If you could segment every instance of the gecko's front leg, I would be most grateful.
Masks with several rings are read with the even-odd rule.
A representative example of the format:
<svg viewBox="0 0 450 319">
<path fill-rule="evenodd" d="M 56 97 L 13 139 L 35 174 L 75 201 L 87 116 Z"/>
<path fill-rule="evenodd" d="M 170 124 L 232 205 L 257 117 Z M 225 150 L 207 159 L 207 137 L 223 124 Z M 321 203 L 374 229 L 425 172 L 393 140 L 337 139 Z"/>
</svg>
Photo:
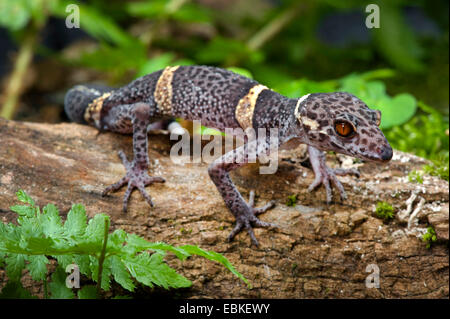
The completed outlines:
<svg viewBox="0 0 450 319">
<path fill-rule="evenodd" d="M 244 227 L 250 236 L 252 242 L 255 246 L 259 245 L 253 231 L 252 227 L 277 227 L 276 225 L 259 220 L 256 216 L 266 211 L 274 206 L 275 202 L 272 201 L 262 207 L 258 208 L 254 208 L 254 192 L 250 191 L 249 202 L 245 202 L 242 196 L 233 183 L 229 175 L 230 171 L 235 169 L 248 163 L 249 152 L 258 152 L 257 148 L 263 149 L 259 151 L 266 151 L 267 149 L 264 145 L 259 147 L 257 141 L 255 140 L 225 154 L 210 164 L 208 172 L 230 211 L 236 217 L 236 225 L 230 233 L 227 240 L 231 241 Z"/>
<path fill-rule="evenodd" d="M 116 191 L 126 184 L 128 185 L 123 200 L 123 211 L 126 212 L 127 210 L 128 201 L 133 190 L 137 188 L 145 199 L 149 205 L 153 207 L 153 203 L 150 195 L 146 192 L 145 187 L 156 182 L 162 183 L 166 181 L 161 177 L 148 176 L 148 169 L 149 164 L 148 153 L 148 143 L 147 128 L 150 122 L 150 105 L 143 103 L 138 103 L 133 105 L 130 111 L 131 122 L 133 127 L 133 159 L 130 163 L 123 151 L 119 151 L 119 155 L 126 169 L 126 175 L 116 183 L 109 186 L 103 191 L 102 196 L 106 195 L 112 191 Z"/>
<path fill-rule="evenodd" d="M 326 193 L 327 203 L 331 203 L 332 199 L 332 190 L 330 185 L 330 181 L 338 190 L 340 195 L 341 200 L 345 200 L 347 197 L 344 188 L 339 180 L 338 180 L 336 175 L 353 175 L 358 177 L 360 176 L 359 172 L 355 169 L 333 169 L 327 166 L 325 159 L 325 153 L 313 147 L 308 145 L 309 159 L 312 167 L 315 174 L 315 178 L 312 184 L 307 188 L 310 192 L 316 188 L 322 183 L 325 187 Z"/>
</svg>

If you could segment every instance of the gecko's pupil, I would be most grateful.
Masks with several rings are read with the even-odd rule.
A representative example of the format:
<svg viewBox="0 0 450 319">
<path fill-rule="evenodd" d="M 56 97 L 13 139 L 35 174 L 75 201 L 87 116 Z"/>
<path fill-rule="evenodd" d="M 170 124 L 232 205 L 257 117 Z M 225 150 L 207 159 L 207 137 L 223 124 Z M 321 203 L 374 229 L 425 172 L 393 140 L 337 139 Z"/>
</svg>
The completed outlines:
<svg viewBox="0 0 450 319">
<path fill-rule="evenodd" d="M 347 137 L 351 136 L 354 132 L 354 128 L 353 127 L 350 123 L 342 121 L 338 121 L 335 125 L 336 132 L 341 136 L 343 137 Z"/>
</svg>

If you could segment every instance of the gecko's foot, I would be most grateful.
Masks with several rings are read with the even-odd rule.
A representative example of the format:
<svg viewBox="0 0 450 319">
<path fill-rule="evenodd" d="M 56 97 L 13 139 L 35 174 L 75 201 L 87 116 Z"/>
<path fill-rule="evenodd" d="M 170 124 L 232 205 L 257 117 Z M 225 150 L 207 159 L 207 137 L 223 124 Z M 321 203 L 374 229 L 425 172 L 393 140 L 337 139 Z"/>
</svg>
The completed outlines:
<svg viewBox="0 0 450 319">
<path fill-rule="evenodd" d="M 308 191 L 311 192 L 321 184 L 325 185 L 326 193 L 326 200 L 329 205 L 332 201 L 332 191 L 331 187 L 330 182 L 338 189 L 340 195 L 341 201 L 347 200 L 347 196 L 343 186 L 339 180 L 338 181 L 337 175 L 341 176 L 346 175 L 353 175 L 359 178 L 360 174 L 357 169 L 341 169 L 343 168 L 333 169 L 329 168 L 325 163 L 321 164 L 319 170 L 315 171 L 315 178 L 308 188 Z"/>
<path fill-rule="evenodd" d="M 142 195 L 150 206 L 153 207 L 154 205 L 150 196 L 146 191 L 144 187 L 152 184 L 156 182 L 161 183 L 165 182 L 165 179 L 161 177 L 153 177 L 148 175 L 147 169 L 142 167 L 134 162 L 129 162 L 123 152 L 119 150 L 119 155 L 126 169 L 126 175 L 122 179 L 115 183 L 109 186 L 103 191 L 102 196 L 106 196 L 108 193 L 116 191 L 126 184 L 128 185 L 123 200 L 123 211 L 126 212 L 129 199 L 132 192 L 135 188 L 139 190 Z"/>
<path fill-rule="evenodd" d="M 254 202 L 255 194 L 253 190 L 249 193 L 249 201 L 247 204 L 247 209 L 240 211 L 236 215 L 236 224 L 226 240 L 230 241 L 244 228 L 246 229 L 250 236 L 252 244 L 258 247 L 259 244 L 255 236 L 253 231 L 253 227 L 268 227 L 279 228 L 276 224 L 269 223 L 259 220 L 256 216 L 267 211 L 275 206 L 275 201 L 271 201 L 265 205 L 261 207 L 257 208 L 254 207 Z"/>
</svg>

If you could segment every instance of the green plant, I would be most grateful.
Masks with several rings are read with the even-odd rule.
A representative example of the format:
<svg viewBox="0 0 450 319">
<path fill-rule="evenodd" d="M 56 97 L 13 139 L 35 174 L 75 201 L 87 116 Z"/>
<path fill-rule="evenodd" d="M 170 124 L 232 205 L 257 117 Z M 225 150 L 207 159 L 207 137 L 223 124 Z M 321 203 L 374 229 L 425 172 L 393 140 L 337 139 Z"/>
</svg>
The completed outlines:
<svg viewBox="0 0 450 319">
<path fill-rule="evenodd" d="M 426 248 L 429 249 L 431 248 L 431 244 L 437 240 L 437 237 L 434 228 L 430 226 L 430 227 L 427 228 L 427 232 L 426 233 L 422 235 L 422 241 L 426 243 Z"/>
<path fill-rule="evenodd" d="M 289 195 L 286 203 L 287 206 L 295 206 L 297 201 L 297 194 L 291 194 L 293 195 Z"/>
<path fill-rule="evenodd" d="M 393 206 L 386 202 L 382 201 L 383 202 L 378 202 L 376 206 L 375 214 L 377 217 L 386 221 L 390 221 L 389 220 L 394 218 L 395 214 L 395 210 L 394 210 Z"/>
<path fill-rule="evenodd" d="M 447 158 L 442 158 L 435 160 L 430 164 L 424 166 L 423 168 L 424 172 L 428 174 L 433 176 L 437 176 L 442 179 L 448 181 L 449 181 L 449 164 L 448 155 Z"/>
<path fill-rule="evenodd" d="M 188 279 L 178 274 L 164 262 L 165 253 L 170 252 L 183 261 L 191 255 L 197 255 L 220 263 L 235 275 L 249 285 L 248 281 L 238 272 L 224 256 L 215 252 L 204 250 L 196 246 L 188 245 L 176 247 L 160 242 L 150 242 L 134 234 L 129 234 L 119 228 L 109 234 L 110 218 L 104 214 L 98 214 L 88 221 L 84 207 L 78 204 L 72 206 L 63 224 L 57 208 L 53 203 L 47 205 L 41 210 L 27 194 L 20 190 L 17 194 L 17 198 L 26 205 L 15 205 L 10 208 L 18 214 L 17 225 L 0 223 L 0 266 L 4 265 L 9 281 L 2 291 L 0 297 L 25 297 L 29 296 L 20 285 L 22 270 L 27 268 L 33 280 L 42 282 L 46 298 L 75 298 L 74 292 L 65 285 L 66 274 L 64 270 L 68 265 L 75 264 L 79 267 L 80 273 L 96 283 L 96 286 L 88 285 L 77 292 L 78 298 L 99 298 L 102 290 L 109 291 L 112 278 L 126 290 L 133 291 L 137 283 L 151 287 L 160 286 L 166 289 L 188 287 L 192 285 Z M 58 265 L 56 270 L 51 276 L 51 282 L 47 284 L 49 259 L 55 259 Z"/>
<path fill-rule="evenodd" d="M 289 195 L 286 203 L 287 206 L 295 206 L 297 203 L 297 194 L 291 194 L 293 195 Z"/>
<path fill-rule="evenodd" d="M 422 113 L 414 117 L 406 123 L 392 128 L 386 132 L 386 136 L 394 148 L 406 152 L 411 152 L 419 156 L 442 162 L 448 161 L 449 143 L 448 132 L 449 126 L 448 119 L 446 119 L 438 112 L 420 100 L 417 104 Z"/>
<path fill-rule="evenodd" d="M 408 178 L 410 182 L 415 183 L 423 184 L 423 172 L 414 170 L 408 174 Z"/>
</svg>

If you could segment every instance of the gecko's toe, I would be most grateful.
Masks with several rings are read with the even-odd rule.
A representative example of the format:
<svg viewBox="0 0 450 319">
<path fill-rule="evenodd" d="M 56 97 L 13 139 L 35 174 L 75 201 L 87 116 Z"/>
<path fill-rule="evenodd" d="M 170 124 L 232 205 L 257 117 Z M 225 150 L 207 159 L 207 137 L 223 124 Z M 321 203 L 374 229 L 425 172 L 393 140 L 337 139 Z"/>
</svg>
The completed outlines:
<svg viewBox="0 0 450 319">
<path fill-rule="evenodd" d="M 116 191 L 122 187 L 124 185 L 128 183 L 128 179 L 126 176 L 122 178 L 122 179 L 115 183 L 105 188 L 101 195 L 103 197 L 107 195 L 108 193 Z"/>
<path fill-rule="evenodd" d="M 123 200 L 123 212 L 126 213 L 127 211 L 128 202 L 132 192 L 135 187 L 132 183 L 128 183 L 128 186 L 124 195 Z"/>
<path fill-rule="evenodd" d="M 346 175 L 351 175 L 355 176 L 359 178 L 360 177 L 360 173 L 356 168 L 346 169 L 340 168 L 336 168 L 338 169 L 334 169 L 333 171 L 335 175 L 343 176 Z"/>
<path fill-rule="evenodd" d="M 125 154 L 121 149 L 118 153 L 118 155 L 126 169 L 128 171 L 131 166 L 131 164 L 128 160 Z"/>
<path fill-rule="evenodd" d="M 261 207 L 257 208 L 253 208 L 254 215 L 256 216 L 265 212 L 268 210 L 269 210 L 275 206 L 275 201 L 273 200 L 271 201 L 265 205 Z"/>
<path fill-rule="evenodd" d="M 152 207 L 154 207 L 154 204 L 151 198 L 151 197 L 146 191 L 143 187 L 138 187 L 138 189 L 141 194 L 149 205 Z"/>
<path fill-rule="evenodd" d="M 251 222 L 257 227 L 268 228 L 272 228 L 279 229 L 279 226 L 277 224 L 265 222 L 260 220 L 256 218 L 256 219 Z"/>
<path fill-rule="evenodd" d="M 165 179 L 161 177 L 148 176 L 148 177 L 145 182 L 145 186 L 150 185 L 154 183 L 165 183 Z"/>
<path fill-rule="evenodd" d="M 249 221 L 246 221 L 245 223 L 245 227 L 251 239 L 251 243 L 257 247 L 259 247 L 259 243 L 254 233 L 253 228 Z"/>
<path fill-rule="evenodd" d="M 235 226 L 228 236 L 227 239 L 228 242 L 231 242 L 236 235 L 241 231 L 244 225 L 244 223 L 240 221 L 237 221 Z"/>
<path fill-rule="evenodd" d="M 261 207 L 257 208 L 255 206 L 255 194 L 254 190 L 251 190 L 249 193 L 249 199 L 248 203 L 247 203 L 254 215 L 256 216 L 263 213 L 272 208 L 275 206 L 275 201 L 273 200 Z"/>
</svg>

